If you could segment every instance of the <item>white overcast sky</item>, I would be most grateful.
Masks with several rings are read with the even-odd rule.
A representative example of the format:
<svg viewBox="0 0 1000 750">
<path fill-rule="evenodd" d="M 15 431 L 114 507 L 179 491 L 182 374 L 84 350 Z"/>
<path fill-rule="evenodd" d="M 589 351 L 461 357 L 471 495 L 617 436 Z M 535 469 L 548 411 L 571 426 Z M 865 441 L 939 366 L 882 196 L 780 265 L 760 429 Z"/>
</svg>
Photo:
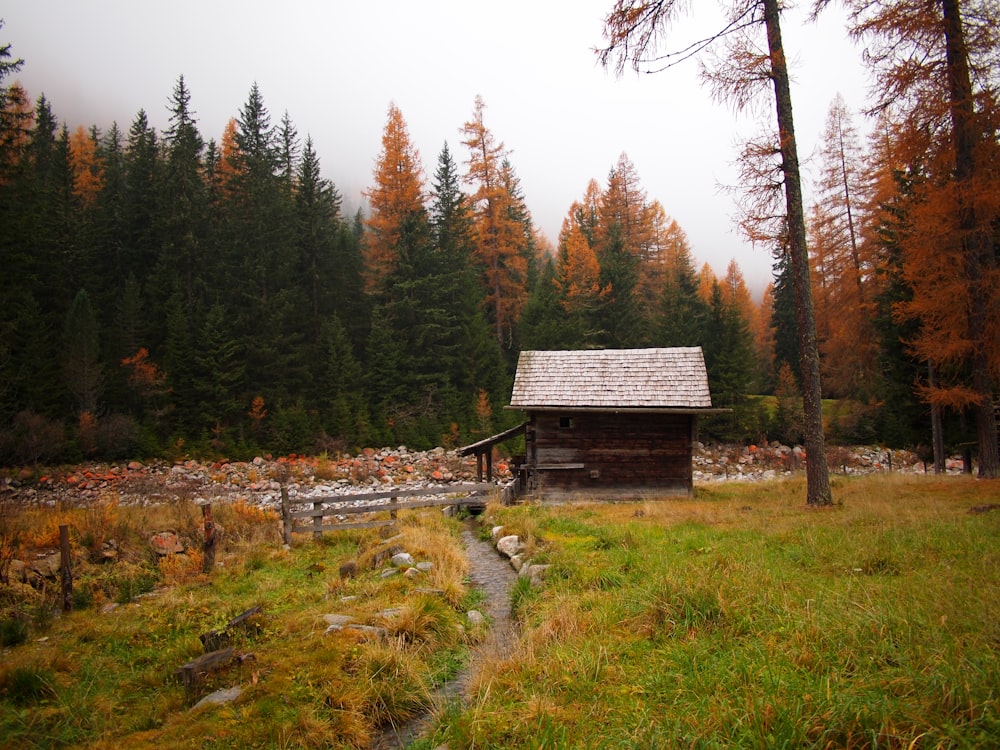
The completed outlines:
<svg viewBox="0 0 1000 750">
<path fill-rule="evenodd" d="M 430 181 L 445 140 L 461 168 L 466 155 L 458 130 L 471 116 L 476 95 L 484 97 L 486 126 L 508 149 L 535 223 L 555 245 L 562 220 L 593 177 L 604 188 L 609 171 L 624 151 L 634 164 L 649 198 L 658 200 L 687 233 L 697 266 L 707 261 L 720 277 L 735 257 L 756 296 L 770 280 L 771 259 L 766 249 L 751 249 L 735 233 L 733 196 L 719 187 L 732 184 L 739 139 L 756 133 L 755 123 L 712 101 L 707 89 L 699 85 L 693 61 L 657 75 L 626 74 L 620 79 L 598 66 L 592 49 L 602 44 L 602 21 L 614 0 L 378 0 L 285 0 L 281 2 L 214 0 L 8 0 L 0 12 L 4 22 L 0 37 L 25 64 L 17 78 L 33 98 L 44 93 L 60 123 L 106 128 L 115 121 L 125 133 L 141 108 L 160 132 L 167 126 L 169 98 L 180 74 L 185 77 L 201 136 L 219 141 L 227 120 L 236 116 L 256 81 L 275 125 L 287 111 L 301 138 L 312 135 L 324 176 L 333 181 L 350 211 L 360 206 L 360 192 L 370 184 L 390 101 L 401 109 Z M 866 82 L 859 51 L 846 40 L 842 18 L 833 7 L 816 25 L 804 22 L 804 9 L 785 15 L 783 33 L 794 76 L 793 100 L 801 159 L 815 150 L 831 103 L 839 92 L 853 110 L 862 108 Z M 686 39 L 717 14 L 717 3 L 699 0 L 694 13 L 674 28 Z"/>
</svg>

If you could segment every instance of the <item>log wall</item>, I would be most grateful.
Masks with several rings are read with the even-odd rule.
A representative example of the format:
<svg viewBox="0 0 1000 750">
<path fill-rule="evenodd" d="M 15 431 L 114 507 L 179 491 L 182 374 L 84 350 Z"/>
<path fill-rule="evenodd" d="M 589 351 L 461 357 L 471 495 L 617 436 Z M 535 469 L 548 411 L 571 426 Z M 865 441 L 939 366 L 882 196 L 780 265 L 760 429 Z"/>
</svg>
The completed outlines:
<svg viewBox="0 0 1000 750">
<path fill-rule="evenodd" d="M 527 466 L 529 474 L 528 490 L 542 495 L 568 493 L 615 495 L 643 490 L 653 493 L 690 495 L 693 491 L 691 453 L 696 417 L 688 414 L 585 412 L 534 412 L 526 432 Z"/>
</svg>

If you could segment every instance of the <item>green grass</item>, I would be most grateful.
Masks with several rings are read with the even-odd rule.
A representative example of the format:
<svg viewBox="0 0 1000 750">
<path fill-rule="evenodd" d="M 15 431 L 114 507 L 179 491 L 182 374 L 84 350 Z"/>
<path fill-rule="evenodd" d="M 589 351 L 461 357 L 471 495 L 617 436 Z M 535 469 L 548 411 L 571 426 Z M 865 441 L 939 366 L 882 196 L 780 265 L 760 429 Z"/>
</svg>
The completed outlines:
<svg viewBox="0 0 1000 750">
<path fill-rule="evenodd" d="M 970 514 L 968 508 L 1000 502 L 1000 483 L 961 478 L 881 476 L 834 480 L 835 508 L 808 510 L 801 480 L 754 484 L 712 484 L 693 499 L 652 500 L 640 503 L 489 507 L 484 523 L 520 535 L 534 561 L 550 564 L 544 587 L 534 589 L 522 578 L 512 589 L 511 605 L 522 630 L 513 651 L 480 664 L 469 702 L 447 706 L 414 748 L 716 748 L 747 747 L 962 748 L 998 746 L 1000 728 L 1000 513 Z M 403 721 L 427 707 L 433 689 L 462 670 L 483 631 L 466 627 L 463 613 L 483 600 L 466 582 L 458 525 L 435 512 L 403 515 L 401 547 L 436 566 L 426 579 L 386 578 L 368 564 L 382 543 L 375 532 L 348 532 L 313 542 L 309 536 L 283 551 L 272 519 L 253 519 L 222 506 L 215 509 L 229 537 L 212 576 L 201 575 L 198 557 L 158 564 L 140 550 L 149 530 L 166 524 L 128 509 L 89 511 L 88 519 L 36 508 L 15 519 L 20 538 L 48 539 L 50 521 L 88 527 L 87 548 L 113 531 L 123 550 L 118 562 L 87 565 L 87 549 L 77 549 L 81 610 L 52 615 L 56 592 L 0 587 L 0 622 L 12 623 L 0 661 L 0 737 L 4 748 L 221 748 L 366 748 L 383 724 Z M 195 695 L 187 695 L 173 671 L 203 651 L 198 637 L 258 603 L 265 613 L 232 642 L 244 659 L 208 676 Z M 345 633 L 324 635 L 323 613 L 343 612 L 388 629 L 388 638 L 369 641 Z M 192 710 L 195 698 L 234 684 L 245 690 L 235 704 Z M 197 531 L 197 507 L 168 507 L 170 527 Z M 340 578 L 340 565 L 357 560 L 357 576 Z M 392 622 L 379 621 L 376 612 L 398 609 Z"/>
<path fill-rule="evenodd" d="M 515 592 L 523 629 L 520 650 L 511 658 L 484 670 L 473 704 L 440 722 L 433 740 L 455 748 L 566 747 L 593 748 L 678 747 L 986 747 L 1000 742 L 1000 514 L 969 515 L 969 507 L 1000 500 L 1000 483 L 966 479 L 874 477 L 837 483 L 836 496 L 844 505 L 830 510 L 807 510 L 801 482 L 714 486 L 693 500 L 652 501 L 639 505 L 524 507 L 495 510 L 490 522 L 530 530 L 552 564 L 554 577 L 540 593 Z"/>
<path fill-rule="evenodd" d="M 13 639 L 0 661 L 0 744 L 5 748 L 75 747 L 110 748 L 155 746 L 169 748 L 365 747 L 383 724 L 403 721 L 428 706 L 432 689 L 461 670 L 478 635 L 463 631 L 464 603 L 478 601 L 465 585 L 458 526 L 435 512 L 401 514 L 400 543 L 418 558 L 434 562 L 434 571 L 412 582 L 401 575 L 383 580 L 379 570 L 361 564 L 354 578 L 340 578 L 341 563 L 361 559 L 383 544 L 376 532 L 346 532 L 315 542 L 307 535 L 289 551 L 282 549 L 273 519 L 258 519 L 274 532 L 272 539 L 224 546 L 212 576 L 201 575 L 199 556 L 157 563 L 139 550 L 127 550 L 119 562 L 89 566 L 85 549 L 76 550 L 76 586 L 99 592 L 91 607 L 50 617 L 45 631 L 32 627 L 26 639 Z M 174 672 L 203 651 L 199 635 L 225 626 L 235 616 L 257 604 L 264 610 L 247 629 L 234 633 L 231 644 L 241 658 L 206 676 L 193 695 L 186 692 Z M 54 591 L 45 596 L 27 587 L 0 588 L 0 614 L 5 622 L 24 622 L 13 614 L 30 606 L 52 613 Z M 324 613 L 352 613 L 360 623 L 385 625 L 387 637 L 366 639 L 348 631 L 325 634 Z M 241 685 L 244 694 L 232 705 L 192 710 L 195 701 L 213 690 Z M 242 538 L 239 520 L 217 506 L 217 517 L 232 539 Z M 141 525 L 161 523 L 128 511 L 136 540 L 148 538 Z M 27 529 L 46 525 L 43 511 L 32 510 L 19 520 Z M 392 607 L 400 611 L 394 619 L 382 623 L 377 614 Z M 441 589 L 443 596 L 419 592 L 422 587 Z M 63 512 L 61 522 L 83 522 Z"/>
</svg>

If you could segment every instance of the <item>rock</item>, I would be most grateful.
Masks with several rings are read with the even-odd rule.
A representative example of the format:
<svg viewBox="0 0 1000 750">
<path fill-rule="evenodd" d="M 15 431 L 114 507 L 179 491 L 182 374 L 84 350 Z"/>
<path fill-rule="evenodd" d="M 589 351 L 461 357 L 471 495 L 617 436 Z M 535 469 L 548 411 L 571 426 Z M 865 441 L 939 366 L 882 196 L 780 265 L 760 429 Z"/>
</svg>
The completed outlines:
<svg viewBox="0 0 1000 750">
<path fill-rule="evenodd" d="M 155 534 L 150 538 L 150 543 L 153 548 L 155 553 L 160 556 L 183 553 L 185 549 L 178 536 L 174 531 L 163 531 Z"/>
<path fill-rule="evenodd" d="M 504 528 L 502 525 L 497 525 L 492 528 L 490 533 L 491 539 L 497 539 L 502 535 Z"/>
<path fill-rule="evenodd" d="M 550 565 L 533 564 L 523 565 L 519 572 L 519 576 L 528 578 L 533 587 L 537 587 L 541 585 L 544 574 L 549 569 Z"/>
<path fill-rule="evenodd" d="M 415 562 L 412 556 L 406 552 L 400 552 L 393 555 L 390 562 L 395 567 L 404 567 L 413 566 Z"/>
<path fill-rule="evenodd" d="M 486 619 L 484 615 L 480 611 L 473 609 L 466 612 L 466 617 L 470 625 L 477 627 L 483 625 Z"/>
<path fill-rule="evenodd" d="M 97 556 L 99 562 L 111 562 L 117 560 L 119 556 L 119 549 L 117 543 L 112 538 L 103 542 Z"/>
<path fill-rule="evenodd" d="M 499 539 L 496 544 L 497 549 L 500 553 L 509 558 L 517 554 L 522 551 L 523 547 L 517 535 L 508 535 Z"/>
<path fill-rule="evenodd" d="M 425 574 L 415 567 L 408 567 L 403 574 L 405 578 L 412 579 L 421 577 Z"/>
<path fill-rule="evenodd" d="M 388 632 L 385 628 L 354 623 L 349 623 L 342 629 L 368 637 L 372 637 L 383 638 L 387 636 Z"/>
<path fill-rule="evenodd" d="M 430 572 L 434 567 L 434 563 L 429 561 L 424 561 L 417 563 L 415 567 L 422 572 Z"/>
<path fill-rule="evenodd" d="M 222 705 L 233 702 L 239 698 L 242 693 L 242 688 L 235 686 L 230 688 L 216 691 L 206 696 L 197 702 L 194 707 L 195 709 L 208 705 Z"/>
<path fill-rule="evenodd" d="M 399 569 L 395 568 L 388 568 L 383 570 L 381 574 L 381 578 L 385 579 L 393 576 L 399 574 Z"/>
<path fill-rule="evenodd" d="M 382 566 L 386 561 L 391 559 L 393 556 L 402 552 L 402 548 L 396 545 L 389 545 L 375 552 L 372 559 L 372 566 L 373 568 Z"/>
<path fill-rule="evenodd" d="M 58 577 L 61 566 L 61 555 L 58 551 L 42 556 L 31 563 L 31 570 L 35 573 L 43 578 L 54 579 Z"/>
<path fill-rule="evenodd" d="M 332 613 L 323 615 L 323 618 L 326 623 L 331 626 L 341 626 L 355 621 L 354 616 L 343 614 Z"/>
<path fill-rule="evenodd" d="M 520 570 L 524 563 L 523 555 L 519 554 L 516 554 L 510 557 L 510 561 L 511 565 L 515 571 L 520 571 Z"/>
<path fill-rule="evenodd" d="M 16 559 L 12 559 L 9 565 L 8 572 L 9 580 L 18 583 L 26 583 L 28 567 L 24 561 Z"/>
</svg>

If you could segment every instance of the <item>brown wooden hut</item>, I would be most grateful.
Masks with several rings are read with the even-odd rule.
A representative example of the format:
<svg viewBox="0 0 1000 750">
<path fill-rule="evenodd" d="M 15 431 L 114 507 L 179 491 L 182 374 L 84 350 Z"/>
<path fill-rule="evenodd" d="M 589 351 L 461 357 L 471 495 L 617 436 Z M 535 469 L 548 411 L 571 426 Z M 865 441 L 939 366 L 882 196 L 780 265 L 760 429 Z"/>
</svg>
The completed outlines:
<svg viewBox="0 0 1000 750">
<path fill-rule="evenodd" d="M 509 408 L 526 412 L 528 419 L 525 429 L 526 454 L 522 470 L 525 494 L 545 497 L 574 496 L 627 497 L 692 494 L 692 444 L 697 438 L 697 415 L 721 411 L 713 409 L 701 347 L 618 350 L 550 351 L 525 351 L 520 354 Z"/>
</svg>

